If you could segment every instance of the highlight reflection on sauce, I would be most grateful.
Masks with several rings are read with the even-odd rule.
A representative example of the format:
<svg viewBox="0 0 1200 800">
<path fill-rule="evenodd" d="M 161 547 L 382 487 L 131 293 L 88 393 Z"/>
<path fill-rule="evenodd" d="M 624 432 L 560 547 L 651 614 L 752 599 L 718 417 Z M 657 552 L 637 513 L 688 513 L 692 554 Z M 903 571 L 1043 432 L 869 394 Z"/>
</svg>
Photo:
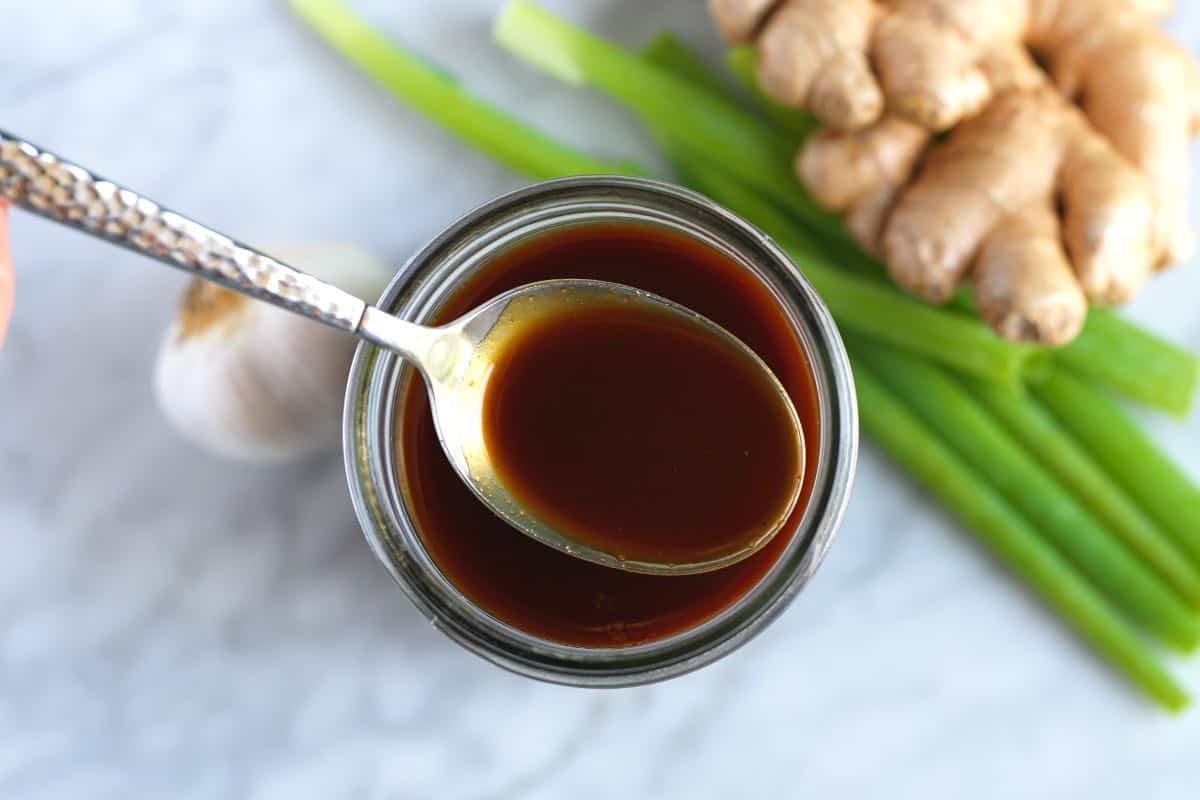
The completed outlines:
<svg viewBox="0 0 1200 800">
<path fill-rule="evenodd" d="M 420 537 L 439 569 L 467 597 L 497 618 L 533 634 L 578 646 L 619 646 L 661 638 L 695 626 L 733 603 L 762 577 L 785 548 L 811 491 L 815 463 L 806 468 L 800 500 L 784 530 L 757 554 L 733 566 L 705 574 L 675 577 L 639 575 L 602 567 L 563 555 L 515 531 L 485 508 L 459 480 L 440 449 L 421 379 L 413 378 L 397 432 L 402 478 Z M 592 223 L 543 235 L 503 253 L 463 286 L 441 310 L 436 321 L 445 322 L 502 292 L 525 283 L 558 278 L 588 278 L 626 284 L 667 297 L 717 322 L 750 346 L 767 364 L 788 391 L 802 424 L 808 454 L 820 452 L 817 399 L 812 372 L 801 343 L 796 339 L 785 312 L 769 288 L 745 268 L 718 251 L 678 233 L 638 223 Z"/>
</svg>

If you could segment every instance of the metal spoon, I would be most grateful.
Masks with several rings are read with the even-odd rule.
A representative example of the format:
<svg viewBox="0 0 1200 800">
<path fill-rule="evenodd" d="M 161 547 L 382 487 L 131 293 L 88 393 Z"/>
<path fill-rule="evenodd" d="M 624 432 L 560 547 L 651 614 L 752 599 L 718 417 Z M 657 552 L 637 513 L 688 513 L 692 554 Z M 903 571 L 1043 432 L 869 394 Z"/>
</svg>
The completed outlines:
<svg viewBox="0 0 1200 800">
<path fill-rule="evenodd" d="M 769 377 L 780 401 L 788 409 L 801 454 L 804 440 L 798 417 L 785 389 L 753 351 L 715 323 L 669 300 L 622 285 L 588 280 L 555 280 L 526 285 L 500 295 L 453 322 L 439 328 L 416 325 L 389 314 L 336 287 L 319 280 L 9 134 L 0 129 L 0 194 L 20 207 L 271 304 L 324 323 L 395 352 L 419 369 L 427 383 L 440 442 L 459 476 L 486 506 L 516 529 L 571 556 L 623 570 L 655 574 L 689 574 L 721 568 L 753 554 L 783 527 L 800 494 L 798 483 L 789 504 L 757 537 L 698 562 L 669 564 L 627 558 L 578 541 L 550 525 L 516 500 L 497 477 L 483 435 L 483 407 L 488 374 L 507 341 L 535 319 L 579 306 L 610 302 L 638 303 L 675 316 L 738 349 Z"/>
</svg>

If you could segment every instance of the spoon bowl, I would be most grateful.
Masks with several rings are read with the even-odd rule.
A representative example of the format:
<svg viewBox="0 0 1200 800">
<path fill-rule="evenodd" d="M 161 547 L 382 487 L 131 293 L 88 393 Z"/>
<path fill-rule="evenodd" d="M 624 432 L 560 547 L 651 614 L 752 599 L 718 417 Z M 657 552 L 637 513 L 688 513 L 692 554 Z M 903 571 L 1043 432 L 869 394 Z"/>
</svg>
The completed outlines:
<svg viewBox="0 0 1200 800">
<path fill-rule="evenodd" d="M 697 313 L 664 298 L 620 284 L 574 279 L 531 283 L 502 294 L 447 325 L 436 328 L 415 325 L 368 306 L 358 331 L 363 338 L 398 353 L 419 369 L 426 382 L 440 442 L 457 474 L 486 506 L 512 526 L 540 542 L 572 556 L 617 569 L 650 574 L 678 575 L 705 572 L 729 566 L 755 553 L 783 528 L 799 497 L 802 481 L 795 479 L 790 497 L 755 532 L 692 560 L 665 561 L 614 551 L 557 521 L 553 522 L 529 503 L 518 499 L 499 474 L 484 431 L 486 395 L 501 355 L 532 328 L 559 315 L 611 307 L 637 308 L 672 317 L 674 322 L 730 348 L 768 379 L 771 392 L 790 420 L 789 433 L 794 436 L 803 464 L 803 436 L 800 421 L 785 389 L 755 353 L 725 329 Z"/>
</svg>

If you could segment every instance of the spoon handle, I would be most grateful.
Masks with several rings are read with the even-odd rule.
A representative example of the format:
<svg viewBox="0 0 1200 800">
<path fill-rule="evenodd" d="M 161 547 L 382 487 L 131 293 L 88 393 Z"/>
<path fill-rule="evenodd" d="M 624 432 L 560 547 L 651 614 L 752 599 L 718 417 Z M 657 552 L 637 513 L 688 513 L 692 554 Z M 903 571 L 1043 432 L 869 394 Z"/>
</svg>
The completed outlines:
<svg viewBox="0 0 1200 800">
<path fill-rule="evenodd" d="M 357 297 L 294 268 L 82 168 L 0 129 L 0 195 L 26 210 L 251 296 L 356 335 L 367 305 Z"/>
</svg>

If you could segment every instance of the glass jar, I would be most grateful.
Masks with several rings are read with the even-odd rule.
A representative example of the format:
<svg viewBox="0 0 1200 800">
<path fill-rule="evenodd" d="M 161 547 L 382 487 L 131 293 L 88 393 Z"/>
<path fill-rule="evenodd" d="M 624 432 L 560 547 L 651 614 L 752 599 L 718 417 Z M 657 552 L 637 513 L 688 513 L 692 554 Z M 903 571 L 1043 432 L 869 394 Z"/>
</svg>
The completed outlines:
<svg viewBox="0 0 1200 800">
<path fill-rule="evenodd" d="M 664 680 L 703 666 L 741 646 L 774 619 L 812 576 L 830 546 L 848 500 L 857 453 L 857 407 L 848 360 L 833 320 L 809 283 L 781 249 L 757 229 L 699 195 L 679 187 L 645 179 L 609 176 L 582 176 L 549 181 L 515 191 L 464 215 L 418 253 L 392 281 L 378 306 L 413 322 L 429 322 L 467 279 L 509 247 L 562 227 L 597 222 L 628 222 L 665 227 L 713 246 L 755 274 L 775 295 L 811 365 L 819 410 L 819 445 L 807 453 L 808 468 L 815 471 L 812 492 L 795 528 L 778 534 L 791 539 L 775 562 L 748 590 L 721 611 L 693 627 L 654 641 L 625 646 L 583 647 L 545 639 L 504 622 L 473 602 L 442 573 L 422 544 L 400 474 L 394 433 L 414 370 L 392 354 L 365 343 L 359 346 L 349 377 L 344 420 L 345 459 L 354 507 L 369 544 L 414 604 L 440 629 L 461 645 L 504 668 L 534 678 L 577 686 L 625 686 Z"/>
</svg>

